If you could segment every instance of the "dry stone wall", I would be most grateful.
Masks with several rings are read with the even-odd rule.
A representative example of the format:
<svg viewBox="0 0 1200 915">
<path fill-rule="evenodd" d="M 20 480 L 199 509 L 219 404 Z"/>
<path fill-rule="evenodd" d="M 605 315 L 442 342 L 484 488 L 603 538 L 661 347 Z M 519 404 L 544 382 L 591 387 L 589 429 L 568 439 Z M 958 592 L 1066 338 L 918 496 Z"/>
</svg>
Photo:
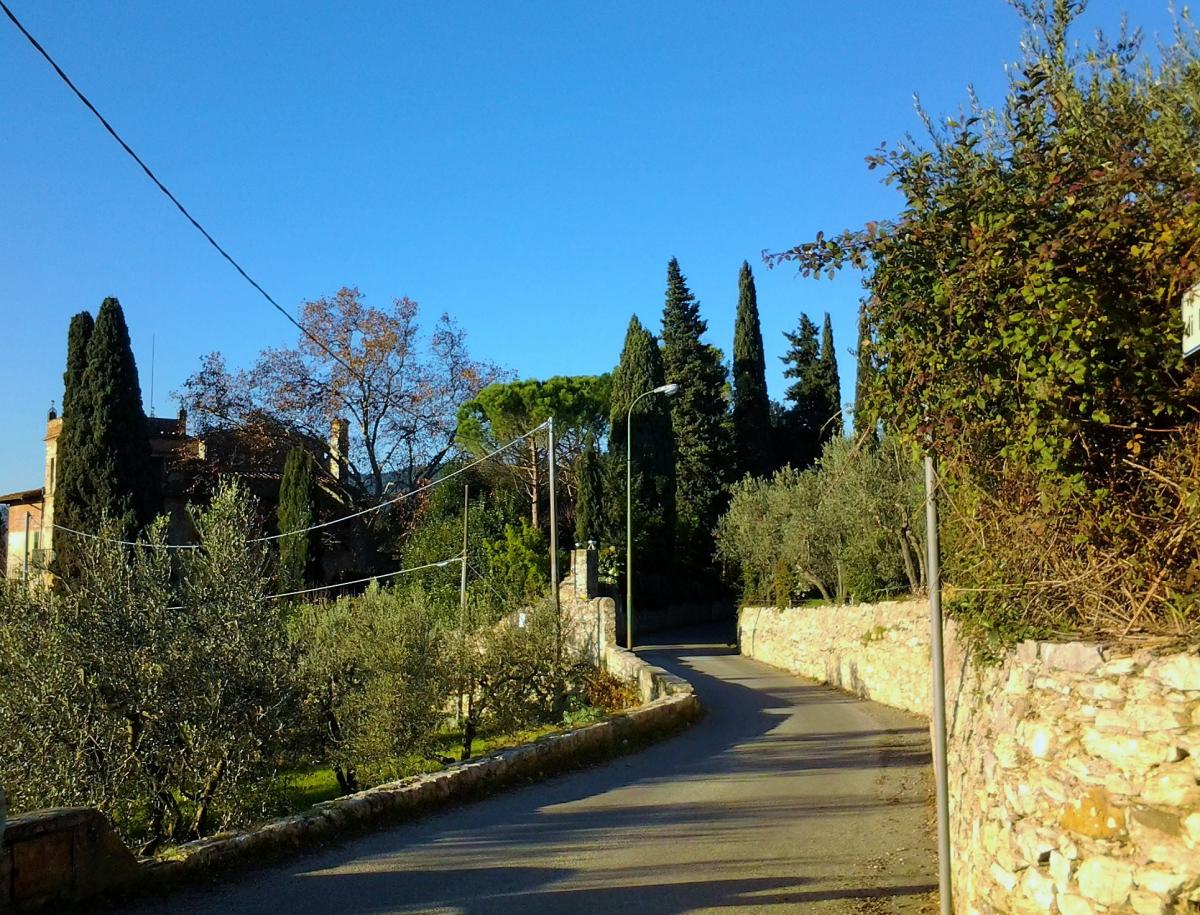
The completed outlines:
<svg viewBox="0 0 1200 915">
<path fill-rule="evenodd" d="M 976 666 L 962 650 L 952 623 L 946 629 L 952 855 L 958 913 L 1063 913 L 1067 915 L 1200 913 L 1200 658 L 1190 652 L 1161 656 L 1083 643 L 1025 642 L 995 666 Z M 846 688 L 871 699 L 927 715 L 930 707 L 928 605 L 914 601 L 869 606 L 742 610 L 738 624 L 742 652 L 797 673 Z"/>
<path fill-rule="evenodd" d="M 739 615 L 739 643 L 742 653 L 801 675 L 836 686 L 878 702 L 928 716 L 930 700 L 928 605 L 912 601 L 841 607 L 769 608 L 744 608 Z"/>
</svg>

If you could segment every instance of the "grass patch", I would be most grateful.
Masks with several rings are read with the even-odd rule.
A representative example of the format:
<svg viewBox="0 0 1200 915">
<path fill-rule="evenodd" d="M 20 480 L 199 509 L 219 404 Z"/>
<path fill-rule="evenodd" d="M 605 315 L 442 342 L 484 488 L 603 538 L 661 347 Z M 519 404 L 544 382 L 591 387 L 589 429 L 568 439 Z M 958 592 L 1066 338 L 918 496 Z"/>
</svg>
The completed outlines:
<svg viewBox="0 0 1200 915">
<path fill-rule="evenodd" d="M 458 731 L 447 730 L 434 741 L 429 756 L 410 755 L 364 766 L 357 770 L 360 790 L 412 776 L 437 772 L 452 764 L 439 759 L 457 760 L 461 747 L 461 736 Z M 319 803 L 341 797 L 342 793 L 331 768 L 324 763 L 281 772 L 276 778 L 276 785 L 283 802 L 282 815 L 300 813 Z M 602 720 L 607 715 L 603 709 L 585 707 L 566 714 L 561 724 L 542 724 L 506 733 L 483 733 L 474 741 L 473 758 L 532 742 L 544 736 L 563 732 Z"/>
</svg>

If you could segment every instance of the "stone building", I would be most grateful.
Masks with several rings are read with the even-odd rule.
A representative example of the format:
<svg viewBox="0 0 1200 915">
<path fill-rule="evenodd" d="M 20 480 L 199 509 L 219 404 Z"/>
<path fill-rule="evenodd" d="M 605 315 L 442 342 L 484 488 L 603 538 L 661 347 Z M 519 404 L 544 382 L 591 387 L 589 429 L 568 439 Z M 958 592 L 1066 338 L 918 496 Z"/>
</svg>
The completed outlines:
<svg viewBox="0 0 1200 915">
<path fill-rule="evenodd" d="M 9 505 L 6 578 L 19 579 L 26 577 L 28 570 L 44 569 L 52 556 L 55 537 L 54 508 L 59 463 L 58 447 L 63 421 L 52 408 L 47 421 L 43 483 L 41 488 L 20 491 L 0 496 L 0 504 Z M 185 517 L 181 481 L 173 478 L 172 469 L 187 451 L 196 451 L 200 444 L 186 434 L 186 412 L 181 411 L 177 418 L 147 417 L 151 454 L 163 484 L 164 510 L 172 519 L 172 539 L 186 536 L 187 531 L 180 529 Z"/>
<path fill-rule="evenodd" d="M 236 477 L 257 500 L 265 516 L 274 512 L 285 456 L 292 447 L 306 448 L 318 458 L 318 482 L 323 500 L 341 506 L 348 502 L 345 485 L 348 432 L 346 421 L 334 419 L 329 442 L 290 430 L 265 415 L 252 417 L 242 427 L 209 431 L 195 437 L 188 432 L 186 410 L 174 418 L 146 417 L 152 459 L 158 470 L 162 496 L 162 511 L 170 520 L 168 542 L 185 543 L 195 538 L 186 508 L 189 503 L 205 503 L 221 477 Z M 0 503 L 9 506 L 5 575 L 9 580 L 25 578 L 32 570 L 44 570 L 52 557 L 56 532 L 54 525 L 54 504 L 59 462 L 58 447 L 63 421 L 52 408 L 47 423 L 43 487 L 0 495 Z M 56 536 L 72 536 L 60 528 Z"/>
</svg>

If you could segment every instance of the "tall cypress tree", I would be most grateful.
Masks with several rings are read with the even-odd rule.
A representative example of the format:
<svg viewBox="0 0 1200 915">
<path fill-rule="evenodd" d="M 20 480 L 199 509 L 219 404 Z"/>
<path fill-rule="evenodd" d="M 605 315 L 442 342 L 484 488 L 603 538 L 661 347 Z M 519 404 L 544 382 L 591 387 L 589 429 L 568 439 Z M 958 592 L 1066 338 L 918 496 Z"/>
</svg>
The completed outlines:
<svg viewBox="0 0 1200 915">
<path fill-rule="evenodd" d="M 794 379 L 785 392 L 786 407 L 779 417 L 779 424 L 775 430 L 777 441 L 777 458 L 780 464 L 789 464 L 797 469 L 803 469 L 811 465 L 819 453 L 821 444 L 820 437 L 827 399 L 827 390 L 823 382 L 816 326 L 806 314 L 802 313 L 796 331 L 784 335 L 790 347 L 781 359 L 785 365 L 785 378 Z"/>
<path fill-rule="evenodd" d="M 856 438 L 866 431 L 870 437 L 877 440 L 878 435 L 876 418 L 869 410 L 869 392 L 875 370 L 871 355 L 871 337 L 865 303 L 860 305 L 858 325 L 858 340 L 853 421 L 854 434 Z"/>
<path fill-rule="evenodd" d="M 825 406 L 826 418 L 823 423 L 821 439 L 822 443 L 834 437 L 841 437 L 844 433 L 840 380 L 830 315 L 827 311 L 824 316 L 820 359 L 822 380 L 825 391 Z"/>
<path fill-rule="evenodd" d="M 312 525 L 315 514 L 316 489 L 312 454 L 301 448 L 294 448 L 287 454 L 281 479 L 277 512 L 279 532 L 284 535 L 279 540 L 279 583 L 283 591 L 303 589 L 312 571 L 314 552 L 311 548 L 314 532 L 288 533 L 306 529 Z"/>
<path fill-rule="evenodd" d="M 62 423 L 56 446 L 56 480 L 50 480 L 53 490 L 53 523 L 75 530 L 87 530 L 95 523 L 87 513 L 84 496 L 89 471 L 82 458 L 83 445 L 91 428 L 91 399 L 86 396 L 83 380 L 87 362 L 88 345 L 94 329 L 94 320 L 89 312 L 83 311 L 72 318 L 68 328 L 66 365 L 61 417 Z M 61 577 L 71 577 L 77 569 L 80 543 L 74 535 L 61 531 L 52 535 L 54 547 L 54 572 Z"/>
<path fill-rule="evenodd" d="M 676 510 L 675 473 L 671 414 L 664 395 L 652 395 L 637 402 L 632 415 L 633 446 L 632 451 L 634 549 L 637 554 L 635 588 L 652 602 L 666 596 L 673 561 Z M 628 411 L 635 400 L 644 393 L 664 384 L 663 360 L 656 339 L 634 316 L 630 322 L 620 360 L 613 372 L 610 406 L 609 475 L 606 491 L 621 496 L 610 500 L 610 529 L 619 533 L 619 547 L 625 547 L 626 428 Z"/>
<path fill-rule="evenodd" d="M 749 263 L 744 260 L 739 277 L 739 297 L 736 316 L 733 349 L 733 406 L 732 411 L 733 445 L 737 457 L 736 468 L 738 474 L 767 475 L 771 470 L 771 442 L 770 405 L 765 375 L 765 357 L 754 281 Z"/>
<path fill-rule="evenodd" d="M 600 540 L 603 524 L 600 516 L 604 505 L 603 475 L 598 454 L 595 449 L 594 442 L 589 438 L 577 461 L 576 476 L 578 484 L 575 512 L 575 541 L 579 544 Z"/>
<path fill-rule="evenodd" d="M 679 384 L 679 391 L 670 401 L 676 465 L 676 554 L 680 571 L 692 582 L 711 571 L 714 546 L 713 531 L 724 505 L 724 484 L 731 478 L 729 430 L 725 422 L 727 408 L 724 396 L 726 377 L 720 351 L 700 340 L 708 326 L 699 313 L 699 306 L 673 257 L 668 264 L 666 297 L 663 315 L 662 352 L 667 381 Z"/>
<path fill-rule="evenodd" d="M 147 524 L 158 510 L 160 481 L 151 457 L 146 419 L 142 406 L 139 381 L 127 327 L 120 304 L 115 298 L 107 298 L 101 305 L 87 349 L 87 363 L 83 376 L 81 397 L 87 399 L 88 426 L 79 454 L 87 473 L 80 491 L 80 506 L 94 525 L 104 515 L 114 518 L 125 518 L 131 533 Z"/>
</svg>

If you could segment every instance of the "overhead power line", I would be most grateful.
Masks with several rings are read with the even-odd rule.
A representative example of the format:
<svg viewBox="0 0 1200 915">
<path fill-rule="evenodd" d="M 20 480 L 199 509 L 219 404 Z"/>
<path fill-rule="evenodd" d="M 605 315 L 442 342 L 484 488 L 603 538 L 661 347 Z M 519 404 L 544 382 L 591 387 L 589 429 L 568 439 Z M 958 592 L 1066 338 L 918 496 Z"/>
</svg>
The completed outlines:
<svg viewBox="0 0 1200 915">
<path fill-rule="evenodd" d="M 261 602 L 277 598 L 298 596 L 385 579 L 438 567 L 443 567 L 462 561 L 460 557 L 456 556 L 447 559 L 399 570 L 307 589 L 284 592 L 260 596 L 256 601 Z M 178 611 L 188 609 L 183 605 L 165 607 L 166 610 Z"/>
<path fill-rule="evenodd" d="M 95 116 L 126 153 L 136 162 L 150 179 L 225 260 L 283 316 L 328 355 L 358 378 L 359 373 L 291 315 L 229 254 L 160 180 L 145 162 L 117 132 L 109 122 L 80 90 L 40 43 L 23 25 L 4 1 L 0 0 L 0 8 L 36 50 L 42 56 L 77 97 Z"/>
<path fill-rule="evenodd" d="M 456 477 L 513 447 L 547 427 L 550 421 L 546 421 L 509 442 L 437 479 L 385 501 L 358 511 L 300 529 L 248 539 L 247 544 L 268 542 L 325 528 L 378 511 L 429 490 Z M 99 534 L 81 531 L 54 523 L 53 528 L 76 536 L 99 540 L 117 545 L 150 548 L 181 549 L 193 550 L 201 548 L 202 544 L 158 544 L 147 541 L 128 541 Z"/>
</svg>

